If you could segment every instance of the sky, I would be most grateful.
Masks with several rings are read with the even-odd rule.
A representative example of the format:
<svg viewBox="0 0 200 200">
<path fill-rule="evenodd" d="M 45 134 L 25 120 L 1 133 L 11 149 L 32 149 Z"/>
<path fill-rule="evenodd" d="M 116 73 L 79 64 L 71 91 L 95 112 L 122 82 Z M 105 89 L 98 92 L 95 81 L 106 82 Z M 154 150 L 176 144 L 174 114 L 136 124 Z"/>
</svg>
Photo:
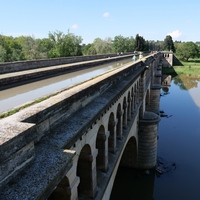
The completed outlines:
<svg viewBox="0 0 200 200">
<path fill-rule="evenodd" d="M 200 16 L 200 0 L 194 0 L 185 1 L 179 0 L 108 0 L 0 0 L 0 34 L 3 35 L 16 37 L 21 36 L 31 36 L 37 38 L 48 38 L 48 34 L 58 31 L 67 34 L 69 32 L 77 36 L 81 36 L 84 44 L 92 43 L 95 38 L 105 39 L 110 38 L 114 39 L 115 36 L 134 37 L 138 34 L 146 40 L 163 41 L 167 35 L 171 35 L 173 41 L 180 41 L 184 42 L 191 41 L 195 42 L 200 41 L 200 28 L 199 24 Z"/>
</svg>

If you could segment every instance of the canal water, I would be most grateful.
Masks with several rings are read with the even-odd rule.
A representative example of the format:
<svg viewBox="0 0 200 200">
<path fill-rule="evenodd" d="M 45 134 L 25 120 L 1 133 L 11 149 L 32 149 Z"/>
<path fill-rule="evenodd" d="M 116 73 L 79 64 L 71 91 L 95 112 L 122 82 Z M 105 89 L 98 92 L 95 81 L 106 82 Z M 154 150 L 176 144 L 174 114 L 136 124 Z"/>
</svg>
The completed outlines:
<svg viewBox="0 0 200 200">
<path fill-rule="evenodd" d="M 160 109 L 161 111 L 161 120 L 159 124 L 158 139 L 158 169 L 163 169 L 160 171 L 135 171 L 131 169 L 127 169 L 119 168 L 110 199 L 113 200 L 121 199 L 148 200 L 200 200 L 200 76 L 188 76 L 184 75 L 182 76 L 172 78 L 171 85 L 170 87 L 161 89 Z"/>
<path fill-rule="evenodd" d="M 34 82 L 15 87 L 0 91 L 0 113 L 2 113 L 6 111 L 8 111 L 14 108 L 30 102 L 42 97 L 44 97 L 61 90 L 66 89 L 72 86 L 88 80 L 94 77 L 98 76 L 107 72 L 123 66 L 128 63 L 133 62 L 130 57 L 129 59 L 125 59 L 103 64 L 74 72 L 65 74 Z"/>
</svg>

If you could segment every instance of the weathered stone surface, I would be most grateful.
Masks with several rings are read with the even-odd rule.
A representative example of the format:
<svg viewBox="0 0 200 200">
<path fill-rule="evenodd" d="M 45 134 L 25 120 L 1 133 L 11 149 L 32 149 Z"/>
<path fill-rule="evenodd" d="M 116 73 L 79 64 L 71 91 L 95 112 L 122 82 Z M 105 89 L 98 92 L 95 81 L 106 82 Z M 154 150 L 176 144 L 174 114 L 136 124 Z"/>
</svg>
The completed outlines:
<svg viewBox="0 0 200 200">
<path fill-rule="evenodd" d="M 143 60 L 134 63 L 128 64 L 121 68 L 112 71 L 96 78 L 64 91 L 42 102 L 25 109 L 14 115 L 0 121 L 0 134 L 1 140 L 0 153 L 5 159 L 1 169 L 6 170 L 5 166 L 9 166 L 9 160 L 12 160 L 13 172 L 19 167 L 14 163 L 25 164 L 26 166 L 13 175 L 12 179 L 4 180 L 6 176 L 2 177 L 2 186 L 0 194 L 0 199 L 47 199 L 64 177 L 68 178 L 66 192 L 67 195 L 73 194 L 75 200 L 77 196 L 77 186 L 81 180 L 77 175 L 77 162 L 83 147 L 87 146 L 89 149 L 85 158 L 86 166 L 90 166 L 88 174 L 93 176 L 89 181 L 94 188 L 89 188 L 94 196 L 95 191 L 99 190 L 94 199 L 101 199 L 109 196 L 118 166 L 120 162 L 120 158 L 129 139 L 134 137 L 135 139 L 133 150 L 141 146 L 139 159 L 144 167 L 151 167 L 154 163 L 156 155 L 156 142 L 157 138 L 155 132 L 158 130 L 154 127 L 159 123 L 159 117 L 152 113 L 143 113 L 143 118 L 139 120 L 139 111 L 141 106 L 144 106 L 145 92 L 140 93 L 141 87 L 151 83 L 145 79 L 141 79 L 141 73 L 144 77 L 144 72 L 146 64 L 142 64 Z M 106 158 L 104 157 L 106 165 L 104 169 L 104 173 L 99 173 L 96 177 L 96 158 L 98 151 L 96 146 L 97 134 L 100 127 L 104 127 L 105 151 Z M 126 129 L 124 128 L 120 138 L 117 142 L 114 140 L 109 144 L 108 139 L 112 139 L 117 137 L 110 137 L 109 122 L 109 118 L 111 114 L 121 122 L 120 127 L 126 122 Z M 136 102 L 128 121 L 127 116 L 132 107 L 128 104 L 127 100 L 133 90 Z M 110 144 L 115 144 L 117 149 L 114 153 L 110 154 L 109 150 Z M 144 61 L 149 65 L 154 60 L 151 56 Z M 114 130 L 112 134 L 116 134 L 117 123 L 113 123 Z M 138 126 L 143 125 L 143 130 L 138 135 Z M 135 160 L 131 162 L 131 166 L 136 166 Z M 19 154 L 22 159 L 15 162 Z M 118 110 L 123 116 L 117 115 Z M 141 81 L 146 82 L 140 85 Z M 31 157 L 29 164 L 26 164 Z M 142 89 L 148 89 L 148 87 Z"/>
</svg>

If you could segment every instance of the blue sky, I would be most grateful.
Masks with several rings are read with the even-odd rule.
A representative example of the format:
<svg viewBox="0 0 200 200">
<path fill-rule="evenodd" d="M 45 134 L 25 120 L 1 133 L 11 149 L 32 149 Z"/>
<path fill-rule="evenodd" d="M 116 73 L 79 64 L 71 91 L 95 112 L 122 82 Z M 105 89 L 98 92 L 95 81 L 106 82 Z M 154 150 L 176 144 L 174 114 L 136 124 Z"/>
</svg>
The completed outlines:
<svg viewBox="0 0 200 200">
<path fill-rule="evenodd" d="M 73 0 L 0 0 L 0 34 L 4 35 L 17 37 L 22 35 L 27 36 L 33 36 L 36 38 L 44 38 L 48 37 L 49 32 L 60 31 L 66 34 L 69 32 L 82 37 L 84 43 L 89 43 L 93 42 L 95 38 L 105 39 L 109 37 L 114 38 L 116 36 L 121 35 L 124 37 L 136 36 L 137 33 L 146 40 L 164 40 L 167 35 L 171 35 L 173 40 L 184 41 L 200 41 L 200 28 L 199 24 L 200 14 L 200 1 L 198 0 L 183 1 L 179 0 L 142 0 Z"/>
</svg>

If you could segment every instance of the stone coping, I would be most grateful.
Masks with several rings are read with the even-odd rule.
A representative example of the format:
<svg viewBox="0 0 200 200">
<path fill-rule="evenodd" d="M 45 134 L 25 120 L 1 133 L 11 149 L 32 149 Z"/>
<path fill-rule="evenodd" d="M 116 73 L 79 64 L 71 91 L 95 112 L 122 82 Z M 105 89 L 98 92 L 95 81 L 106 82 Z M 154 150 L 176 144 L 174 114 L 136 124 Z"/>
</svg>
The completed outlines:
<svg viewBox="0 0 200 200">
<path fill-rule="evenodd" d="M 48 198 L 51 193 L 55 187 L 60 182 L 59 177 L 63 177 L 72 166 L 72 161 L 75 155 L 75 152 L 71 150 L 66 151 L 55 146 L 49 144 L 48 141 L 44 141 L 35 148 L 36 154 L 35 160 L 30 164 L 30 166 L 26 168 L 21 175 L 19 175 L 13 180 L 0 190 L 0 199 L 9 200 L 15 200 L 20 199 L 18 200 L 44 199 Z"/>
</svg>

